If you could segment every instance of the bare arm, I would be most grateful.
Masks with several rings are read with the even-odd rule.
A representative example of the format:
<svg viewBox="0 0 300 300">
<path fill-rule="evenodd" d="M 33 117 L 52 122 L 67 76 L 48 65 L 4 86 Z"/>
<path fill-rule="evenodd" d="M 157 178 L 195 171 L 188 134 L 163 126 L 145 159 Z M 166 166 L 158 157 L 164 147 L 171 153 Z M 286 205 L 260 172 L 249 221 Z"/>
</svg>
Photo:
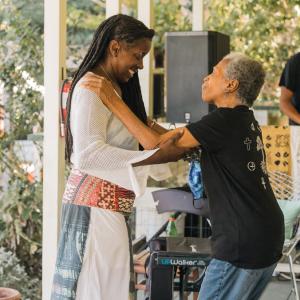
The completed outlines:
<svg viewBox="0 0 300 300">
<path fill-rule="evenodd" d="M 82 83 L 81 86 L 94 92 L 98 95 L 107 108 L 113 112 L 141 144 L 146 149 L 152 149 L 158 146 L 177 134 L 182 131 L 182 137 L 177 141 L 176 146 L 183 147 L 191 148 L 199 146 L 199 142 L 192 136 L 188 129 L 184 128 L 180 128 L 167 132 L 163 134 L 159 134 L 154 130 L 150 128 L 140 121 L 119 96 L 115 93 L 111 83 L 104 78 L 93 74 L 89 75 L 86 75 L 85 79 Z"/>
<path fill-rule="evenodd" d="M 99 99 L 101 99 L 107 107 L 110 110 L 116 115 L 119 120 L 123 123 L 132 134 L 140 143 L 145 149 L 153 149 L 157 147 L 160 143 L 160 134 L 144 124 L 116 94 L 110 97 L 109 101 L 105 101 L 103 96 Z"/>
<path fill-rule="evenodd" d="M 300 124 L 300 115 L 292 103 L 293 92 L 288 89 L 285 87 L 281 87 L 280 104 L 280 108 L 283 113 L 287 115 L 290 119 L 299 124 Z"/>
<path fill-rule="evenodd" d="M 164 163 L 176 161 L 182 158 L 186 152 L 189 152 L 190 150 L 189 148 L 179 147 L 177 145 L 177 141 L 181 138 L 182 134 L 182 132 L 178 132 L 175 134 L 165 142 L 163 142 L 160 146 L 159 150 L 156 152 L 151 156 L 144 160 L 137 163 L 133 164 L 134 168 L 136 166 L 148 165 Z"/>
<path fill-rule="evenodd" d="M 153 120 L 148 117 L 147 120 L 147 125 L 159 134 L 161 135 L 168 132 L 170 130 L 168 130 L 161 126 Z"/>
</svg>

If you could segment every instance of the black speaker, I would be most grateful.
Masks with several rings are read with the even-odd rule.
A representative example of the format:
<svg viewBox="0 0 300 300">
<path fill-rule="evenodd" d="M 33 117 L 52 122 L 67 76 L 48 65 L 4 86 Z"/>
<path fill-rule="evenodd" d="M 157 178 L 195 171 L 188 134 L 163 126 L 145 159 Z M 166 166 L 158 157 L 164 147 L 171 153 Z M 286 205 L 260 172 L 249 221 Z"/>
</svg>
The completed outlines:
<svg viewBox="0 0 300 300">
<path fill-rule="evenodd" d="M 164 75 L 162 74 L 154 74 L 153 79 L 153 97 L 154 101 L 153 106 L 153 116 L 154 118 L 163 117 L 164 115 Z"/>
<path fill-rule="evenodd" d="M 167 121 L 173 123 L 182 123 L 198 121 L 212 109 L 208 104 L 202 102 L 201 93 L 201 87 L 204 77 L 211 73 L 214 66 L 230 51 L 229 36 L 223 34 L 218 32 L 208 31 L 194 31 L 190 32 L 170 32 L 166 33 L 166 83 L 167 105 Z"/>
<path fill-rule="evenodd" d="M 149 300 L 173 300 L 174 278 L 174 271 L 172 266 L 161 266 L 153 265 L 151 271 Z"/>
</svg>

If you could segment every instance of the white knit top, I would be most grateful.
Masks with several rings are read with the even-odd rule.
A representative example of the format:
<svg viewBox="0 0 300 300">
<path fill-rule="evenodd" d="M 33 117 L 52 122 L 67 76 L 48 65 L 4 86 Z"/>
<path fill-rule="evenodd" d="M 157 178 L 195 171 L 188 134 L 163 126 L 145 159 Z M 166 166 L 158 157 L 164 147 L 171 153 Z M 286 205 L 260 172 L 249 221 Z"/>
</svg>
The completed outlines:
<svg viewBox="0 0 300 300">
<path fill-rule="evenodd" d="M 106 180 L 135 192 L 137 197 L 144 193 L 150 168 L 150 166 L 132 167 L 133 163 L 144 160 L 154 154 L 158 149 L 152 150 L 138 151 L 138 142 L 121 122 L 106 107 L 95 93 L 79 86 L 80 82 L 75 87 L 72 97 L 71 118 L 71 129 L 73 137 L 73 153 L 71 157 L 71 161 L 74 167 L 90 175 Z"/>
</svg>

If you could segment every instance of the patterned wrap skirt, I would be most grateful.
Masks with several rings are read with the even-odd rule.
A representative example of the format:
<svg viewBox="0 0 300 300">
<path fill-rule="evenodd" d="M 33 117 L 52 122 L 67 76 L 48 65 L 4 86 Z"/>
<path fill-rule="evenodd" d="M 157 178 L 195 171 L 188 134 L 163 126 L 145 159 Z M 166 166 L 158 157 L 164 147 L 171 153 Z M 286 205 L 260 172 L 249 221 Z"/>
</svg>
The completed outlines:
<svg viewBox="0 0 300 300">
<path fill-rule="evenodd" d="M 133 192 L 101 179 L 83 173 L 77 170 L 72 170 L 68 180 L 63 198 L 60 236 L 52 290 L 51 300 L 85 300 L 89 299 L 106 300 L 110 299 L 127 300 L 133 298 L 134 292 L 134 282 L 130 230 L 128 223 L 128 217 L 131 212 L 135 196 Z"/>
</svg>

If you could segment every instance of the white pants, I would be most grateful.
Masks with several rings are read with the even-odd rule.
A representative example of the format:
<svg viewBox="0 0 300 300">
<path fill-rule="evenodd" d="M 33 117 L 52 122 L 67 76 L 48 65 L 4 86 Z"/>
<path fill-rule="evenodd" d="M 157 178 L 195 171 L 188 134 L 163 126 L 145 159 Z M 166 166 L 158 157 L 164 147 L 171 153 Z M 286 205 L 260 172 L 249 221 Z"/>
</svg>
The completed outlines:
<svg viewBox="0 0 300 300">
<path fill-rule="evenodd" d="M 95 208 L 91 208 L 91 216 L 88 234 L 82 267 L 78 281 L 76 293 L 76 300 L 128 300 L 129 294 L 130 266 L 130 259 L 128 234 L 124 216 L 119 213 L 103 209 Z"/>
</svg>

